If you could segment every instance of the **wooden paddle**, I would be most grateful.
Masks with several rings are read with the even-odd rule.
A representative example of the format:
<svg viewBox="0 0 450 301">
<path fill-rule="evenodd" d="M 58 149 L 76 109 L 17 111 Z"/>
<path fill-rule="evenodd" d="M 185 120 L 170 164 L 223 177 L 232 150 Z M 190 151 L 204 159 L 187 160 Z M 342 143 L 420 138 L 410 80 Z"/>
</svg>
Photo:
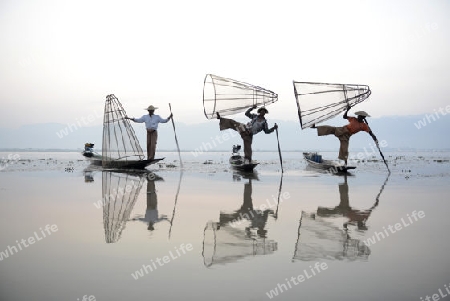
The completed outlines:
<svg viewBox="0 0 450 301">
<path fill-rule="evenodd" d="M 180 152 L 179 144 L 177 138 L 175 127 L 174 121 L 173 118 L 173 114 L 171 120 L 172 121 L 173 129 L 174 129 L 175 141 L 176 143 L 179 156 L 180 163 L 180 167 L 183 168 L 183 165 Z M 169 105 L 170 113 L 172 114 L 171 106 L 170 102 Z"/>
<path fill-rule="evenodd" d="M 282 173 L 284 172 L 283 167 L 282 158 L 280 146 L 278 132 L 278 128 L 276 128 L 276 134 L 278 146 L 279 157 L 280 159 L 281 169 Z"/>
<path fill-rule="evenodd" d="M 388 165 L 383 154 L 384 153 L 382 153 L 377 140 L 373 137 L 372 138 L 374 141 L 384 162 L 387 168 L 389 173 L 390 173 L 390 170 Z M 369 125 L 366 119 L 364 119 L 365 123 L 369 126 Z"/>
</svg>

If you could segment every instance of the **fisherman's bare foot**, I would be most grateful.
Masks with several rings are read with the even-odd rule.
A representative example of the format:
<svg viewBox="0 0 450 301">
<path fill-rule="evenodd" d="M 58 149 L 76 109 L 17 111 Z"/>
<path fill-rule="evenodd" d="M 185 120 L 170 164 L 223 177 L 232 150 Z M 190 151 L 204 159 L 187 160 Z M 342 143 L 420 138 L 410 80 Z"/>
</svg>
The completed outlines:
<svg viewBox="0 0 450 301">
<path fill-rule="evenodd" d="M 220 112 L 216 112 L 217 119 L 220 119 L 221 117 L 219 113 Z"/>
</svg>

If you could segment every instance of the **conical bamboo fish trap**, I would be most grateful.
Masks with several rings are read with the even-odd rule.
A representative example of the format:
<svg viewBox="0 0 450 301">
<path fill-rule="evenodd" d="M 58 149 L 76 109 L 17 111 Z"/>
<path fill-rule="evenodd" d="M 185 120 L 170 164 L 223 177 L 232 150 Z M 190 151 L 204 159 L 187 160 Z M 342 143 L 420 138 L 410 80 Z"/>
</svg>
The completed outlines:
<svg viewBox="0 0 450 301">
<path fill-rule="evenodd" d="M 266 106 L 277 101 L 278 99 L 278 95 L 271 91 L 258 86 L 239 81 L 210 74 L 207 74 L 204 81 L 203 97 L 204 113 L 207 119 L 212 119 L 216 118 L 216 113 L 220 113 L 220 115 L 225 116 L 235 114 L 246 111 L 250 107 L 254 105 L 261 106 Z"/>
<path fill-rule="evenodd" d="M 125 119 L 126 113 L 122 105 L 116 97 L 112 93 L 106 97 L 104 113 L 103 132 L 102 159 L 102 167 L 123 167 L 140 161 L 144 161 L 145 156 L 134 131 L 128 119 Z"/>
</svg>

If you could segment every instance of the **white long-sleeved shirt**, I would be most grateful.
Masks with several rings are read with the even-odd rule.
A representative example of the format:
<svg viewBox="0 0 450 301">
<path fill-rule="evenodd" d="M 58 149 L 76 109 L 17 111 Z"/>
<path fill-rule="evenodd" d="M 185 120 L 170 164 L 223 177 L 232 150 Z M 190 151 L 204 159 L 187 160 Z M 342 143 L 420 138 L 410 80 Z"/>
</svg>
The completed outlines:
<svg viewBox="0 0 450 301">
<path fill-rule="evenodd" d="M 153 115 L 151 116 L 147 114 L 148 115 L 143 115 L 141 118 L 133 119 L 134 122 L 141 123 L 145 122 L 146 128 L 152 130 L 157 130 L 159 122 L 160 123 L 166 123 L 170 120 L 168 118 L 166 119 L 162 118 L 158 115 Z"/>
</svg>

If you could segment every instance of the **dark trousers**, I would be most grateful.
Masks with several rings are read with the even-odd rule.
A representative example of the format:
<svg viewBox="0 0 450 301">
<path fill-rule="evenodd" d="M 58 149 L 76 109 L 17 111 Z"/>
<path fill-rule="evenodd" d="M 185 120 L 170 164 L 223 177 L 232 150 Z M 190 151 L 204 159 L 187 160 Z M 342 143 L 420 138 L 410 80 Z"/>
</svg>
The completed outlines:
<svg viewBox="0 0 450 301">
<path fill-rule="evenodd" d="M 235 121 L 235 120 L 224 118 L 220 118 L 219 126 L 221 131 L 228 129 L 232 129 L 238 132 L 239 132 L 240 135 L 243 141 L 244 147 L 244 156 L 251 161 L 252 155 L 252 149 L 251 144 L 252 146 L 253 135 L 246 129 L 245 124 L 240 123 Z"/>
<path fill-rule="evenodd" d="M 157 140 L 158 135 L 156 130 L 151 130 L 147 129 L 147 154 L 148 160 L 153 160 L 155 156 Z"/>
</svg>

